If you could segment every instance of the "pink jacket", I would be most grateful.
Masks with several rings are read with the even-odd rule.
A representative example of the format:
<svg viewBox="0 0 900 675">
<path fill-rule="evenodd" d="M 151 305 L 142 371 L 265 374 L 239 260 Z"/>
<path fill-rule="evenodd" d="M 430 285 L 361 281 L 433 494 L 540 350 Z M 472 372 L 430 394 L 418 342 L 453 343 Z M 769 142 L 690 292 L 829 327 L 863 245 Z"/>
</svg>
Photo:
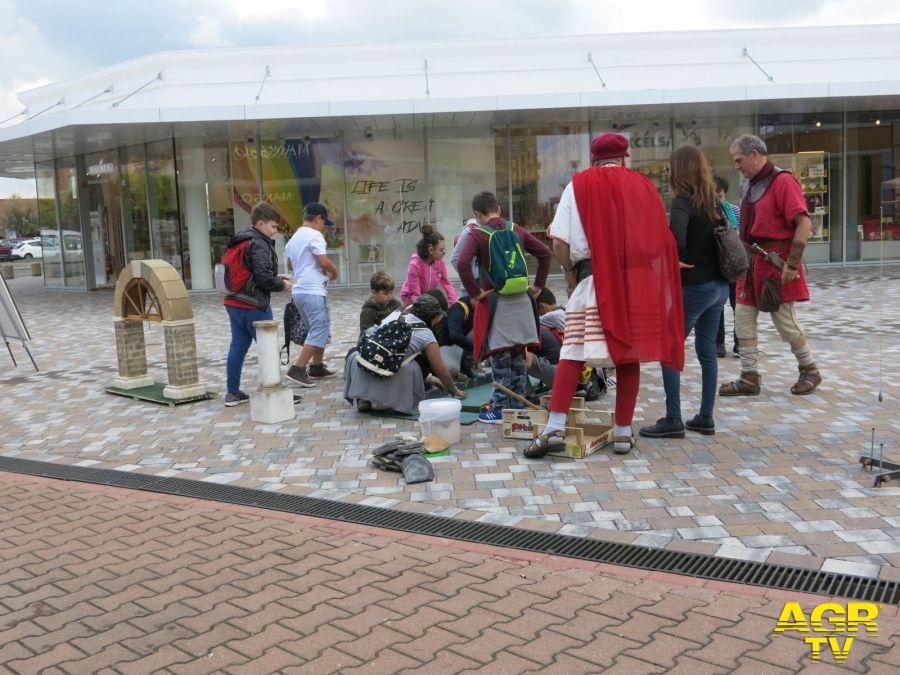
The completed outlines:
<svg viewBox="0 0 900 675">
<path fill-rule="evenodd" d="M 443 259 L 436 260 L 430 265 L 415 252 L 410 259 L 407 275 L 401 290 L 401 300 L 404 305 L 408 305 L 415 301 L 423 292 L 436 288 L 441 288 L 447 297 L 448 303 L 453 305 L 458 299 L 457 293 L 449 278 L 447 268 Z"/>
</svg>

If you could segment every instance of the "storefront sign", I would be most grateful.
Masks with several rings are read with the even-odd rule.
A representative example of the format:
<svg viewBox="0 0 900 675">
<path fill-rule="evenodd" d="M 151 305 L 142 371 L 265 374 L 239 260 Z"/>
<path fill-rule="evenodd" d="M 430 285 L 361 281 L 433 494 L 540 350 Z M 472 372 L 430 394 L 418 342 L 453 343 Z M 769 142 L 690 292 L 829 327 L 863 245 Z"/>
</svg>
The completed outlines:
<svg viewBox="0 0 900 675">
<path fill-rule="evenodd" d="M 97 163 L 87 167 L 87 176 L 100 176 L 115 173 L 116 169 L 114 164 L 103 159 L 102 159 Z"/>
</svg>

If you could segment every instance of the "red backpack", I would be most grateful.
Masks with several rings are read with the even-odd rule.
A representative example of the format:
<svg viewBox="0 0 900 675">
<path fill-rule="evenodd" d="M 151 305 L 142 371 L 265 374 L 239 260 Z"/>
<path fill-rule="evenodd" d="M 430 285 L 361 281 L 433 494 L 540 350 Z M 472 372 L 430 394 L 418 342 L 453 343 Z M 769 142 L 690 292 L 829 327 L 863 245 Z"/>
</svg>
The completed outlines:
<svg viewBox="0 0 900 675">
<path fill-rule="evenodd" d="M 244 261 L 246 250 L 250 239 L 246 239 L 235 246 L 227 248 L 223 256 L 221 264 L 216 265 L 216 286 L 219 291 L 228 294 L 240 293 L 251 275 L 251 271 Z"/>
</svg>

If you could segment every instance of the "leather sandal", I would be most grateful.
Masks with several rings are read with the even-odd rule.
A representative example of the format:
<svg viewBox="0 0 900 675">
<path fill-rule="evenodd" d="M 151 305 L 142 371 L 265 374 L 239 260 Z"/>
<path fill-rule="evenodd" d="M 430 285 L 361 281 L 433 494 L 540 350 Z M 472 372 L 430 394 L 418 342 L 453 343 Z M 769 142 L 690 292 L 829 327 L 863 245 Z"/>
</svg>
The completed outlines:
<svg viewBox="0 0 900 675">
<path fill-rule="evenodd" d="M 791 393 L 795 395 L 807 395 L 815 391 L 822 381 L 821 375 L 815 365 L 813 364 L 804 368 L 800 368 L 800 374 L 797 382 L 791 388 Z"/>
<path fill-rule="evenodd" d="M 636 444 L 635 436 L 631 435 L 632 436 L 613 436 L 613 449 L 615 454 L 622 455 L 629 454 Z M 618 447 L 618 446 L 627 444 L 627 447 L 623 448 Z"/>
<path fill-rule="evenodd" d="M 757 373 L 742 373 L 739 380 L 721 385 L 719 392 L 719 396 L 754 396 L 759 395 L 761 388 L 761 376 Z"/>
<path fill-rule="evenodd" d="M 547 433 L 542 433 L 535 437 L 530 445 L 525 449 L 524 454 L 525 458 L 534 459 L 541 458 L 552 452 L 565 452 L 565 438 L 564 431 L 557 430 Z"/>
</svg>

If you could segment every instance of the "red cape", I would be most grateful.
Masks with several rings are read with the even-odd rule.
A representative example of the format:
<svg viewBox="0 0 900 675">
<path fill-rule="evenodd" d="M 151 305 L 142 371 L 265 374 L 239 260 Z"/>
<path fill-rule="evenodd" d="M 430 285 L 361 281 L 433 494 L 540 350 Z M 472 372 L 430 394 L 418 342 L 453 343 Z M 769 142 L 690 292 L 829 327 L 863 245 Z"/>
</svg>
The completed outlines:
<svg viewBox="0 0 900 675">
<path fill-rule="evenodd" d="M 635 171 L 621 167 L 592 167 L 573 176 L 574 194 L 591 254 L 591 264 L 599 313 L 611 360 L 616 364 L 655 362 L 682 371 L 684 364 L 684 321 L 677 245 L 669 228 L 659 194 L 650 180 Z"/>
</svg>

